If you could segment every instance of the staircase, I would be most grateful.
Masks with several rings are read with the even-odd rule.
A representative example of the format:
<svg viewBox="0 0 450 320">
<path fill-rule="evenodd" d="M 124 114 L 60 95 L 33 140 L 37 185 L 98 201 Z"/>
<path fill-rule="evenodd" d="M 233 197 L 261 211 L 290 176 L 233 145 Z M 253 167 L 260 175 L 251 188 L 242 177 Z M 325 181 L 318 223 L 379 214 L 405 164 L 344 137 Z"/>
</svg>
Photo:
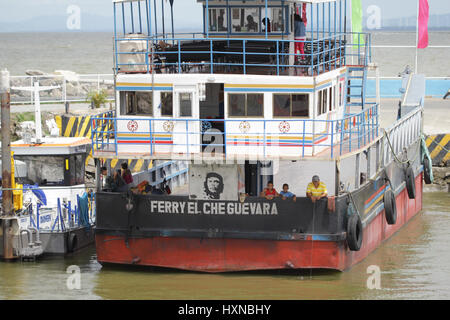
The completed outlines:
<svg viewBox="0 0 450 320">
<path fill-rule="evenodd" d="M 348 80 L 347 97 L 345 111 L 345 117 L 354 115 L 361 112 L 364 108 L 366 100 L 365 95 L 365 86 L 367 78 L 367 67 L 360 65 L 348 65 Z"/>
</svg>

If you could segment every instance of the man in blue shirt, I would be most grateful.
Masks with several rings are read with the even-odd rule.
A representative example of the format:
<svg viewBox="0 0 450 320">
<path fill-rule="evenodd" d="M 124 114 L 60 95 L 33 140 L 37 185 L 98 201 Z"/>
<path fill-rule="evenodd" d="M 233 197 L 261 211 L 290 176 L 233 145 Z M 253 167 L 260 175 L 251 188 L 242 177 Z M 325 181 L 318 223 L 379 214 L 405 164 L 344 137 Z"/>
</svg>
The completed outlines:
<svg viewBox="0 0 450 320">
<path fill-rule="evenodd" d="M 289 189 L 289 187 L 287 183 L 283 184 L 283 190 L 279 193 L 282 198 L 282 200 L 286 200 L 288 198 L 292 198 L 292 199 L 295 203 L 296 199 L 296 195 L 288 191 Z"/>
</svg>

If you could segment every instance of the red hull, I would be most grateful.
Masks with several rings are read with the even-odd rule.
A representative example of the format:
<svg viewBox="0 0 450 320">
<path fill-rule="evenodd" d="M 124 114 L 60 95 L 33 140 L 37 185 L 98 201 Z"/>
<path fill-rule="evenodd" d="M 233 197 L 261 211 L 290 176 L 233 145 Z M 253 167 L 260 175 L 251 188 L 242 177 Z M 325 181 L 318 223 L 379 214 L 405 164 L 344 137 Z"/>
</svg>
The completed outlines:
<svg viewBox="0 0 450 320">
<path fill-rule="evenodd" d="M 127 247 L 123 238 L 108 235 L 96 234 L 97 257 L 99 262 L 108 263 L 130 264 L 173 268 L 187 270 L 207 272 L 220 272 L 254 270 L 319 268 L 340 270 L 344 270 L 363 260 L 385 240 L 389 238 L 422 209 L 422 172 L 416 178 L 416 199 L 409 199 L 406 188 L 396 197 L 397 211 L 397 221 L 395 225 L 387 225 L 384 210 L 373 219 L 364 229 L 362 246 L 360 251 L 350 251 L 347 246 L 346 241 L 321 241 L 301 240 L 295 241 L 232 239 L 210 239 L 161 237 L 130 239 Z"/>
</svg>

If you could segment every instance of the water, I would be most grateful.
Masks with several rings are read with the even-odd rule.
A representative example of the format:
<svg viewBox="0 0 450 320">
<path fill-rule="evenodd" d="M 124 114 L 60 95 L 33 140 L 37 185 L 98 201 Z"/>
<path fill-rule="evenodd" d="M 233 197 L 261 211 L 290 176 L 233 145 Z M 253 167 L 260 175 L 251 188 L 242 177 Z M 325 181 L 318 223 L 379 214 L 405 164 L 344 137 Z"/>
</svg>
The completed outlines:
<svg viewBox="0 0 450 320">
<path fill-rule="evenodd" d="M 450 241 L 450 194 L 441 192 L 424 193 L 424 210 L 362 262 L 345 272 L 312 271 L 312 276 L 309 270 L 285 274 L 280 272 L 217 274 L 207 274 L 167 271 L 153 271 L 148 268 L 103 267 L 96 262 L 94 247 L 65 259 L 57 258 L 47 259 L 34 263 L 10 263 L 0 262 L 0 300 L 7 299 L 450 299 L 450 253 L 447 246 Z M 378 265 L 381 270 L 381 290 L 367 290 L 367 268 L 371 265 Z M 68 276 L 66 269 L 73 264 L 81 268 L 81 290 L 68 290 L 66 284 Z"/>
<path fill-rule="evenodd" d="M 37 69 L 50 73 L 56 70 L 70 70 L 79 73 L 104 73 L 108 74 L 112 73 L 113 59 L 113 33 L 0 33 L 0 68 L 8 67 L 12 75 L 23 75 L 27 69 Z M 385 77 L 396 76 L 404 69 L 407 64 L 414 68 L 415 62 L 415 48 L 373 48 L 373 59 L 380 67 L 380 74 Z M 428 77 L 441 76 L 450 76 L 450 48 L 428 48 L 419 50 L 419 72 L 425 73 Z M 407 32 L 373 32 L 373 45 L 404 45 L 415 46 L 415 33 Z M 450 46 L 450 32 L 430 32 L 430 45 Z"/>
</svg>

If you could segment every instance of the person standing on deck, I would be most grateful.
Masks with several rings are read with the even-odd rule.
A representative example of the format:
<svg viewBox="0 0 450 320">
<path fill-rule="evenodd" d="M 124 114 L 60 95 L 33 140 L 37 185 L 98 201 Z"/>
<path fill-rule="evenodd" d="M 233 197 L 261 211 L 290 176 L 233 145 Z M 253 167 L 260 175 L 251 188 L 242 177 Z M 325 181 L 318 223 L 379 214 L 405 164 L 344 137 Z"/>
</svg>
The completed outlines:
<svg viewBox="0 0 450 320">
<path fill-rule="evenodd" d="M 123 162 L 121 165 L 122 170 L 121 171 L 121 175 L 126 184 L 131 187 L 132 182 L 133 184 L 133 179 L 131 171 L 128 169 L 128 165 L 127 162 Z"/>
<path fill-rule="evenodd" d="M 314 175 L 312 179 L 312 182 L 308 184 L 306 194 L 308 198 L 310 198 L 313 203 L 318 200 L 323 199 L 321 198 L 327 197 L 327 190 L 326 185 L 322 182 L 320 180 L 319 176 L 315 175 Z"/>
<path fill-rule="evenodd" d="M 269 18 L 266 17 L 262 19 L 262 22 L 265 27 L 265 29 L 261 32 L 265 32 L 267 27 L 267 32 L 270 33 L 271 31 L 271 23 Z"/>
<path fill-rule="evenodd" d="M 306 39 L 306 28 L 304 20 L 298 14 L 294 14 L 294 26 L 295 48 L 295 53 L 296 55 L 301 54 L 300 59 L 300 60 L 304 60 L 305 59 L 304 52 L 304 42 Z"/>
<path fill-rule="evenodd" d="M 115 191 L 116 187 L 115 182 L 114 184 L 114 179 L 112 176 L 108 176 L 107 172 L 107 168 L 104 166 L 101 167 L 102 183 L 102 191 L 112 192 Z"/>
</svg>

